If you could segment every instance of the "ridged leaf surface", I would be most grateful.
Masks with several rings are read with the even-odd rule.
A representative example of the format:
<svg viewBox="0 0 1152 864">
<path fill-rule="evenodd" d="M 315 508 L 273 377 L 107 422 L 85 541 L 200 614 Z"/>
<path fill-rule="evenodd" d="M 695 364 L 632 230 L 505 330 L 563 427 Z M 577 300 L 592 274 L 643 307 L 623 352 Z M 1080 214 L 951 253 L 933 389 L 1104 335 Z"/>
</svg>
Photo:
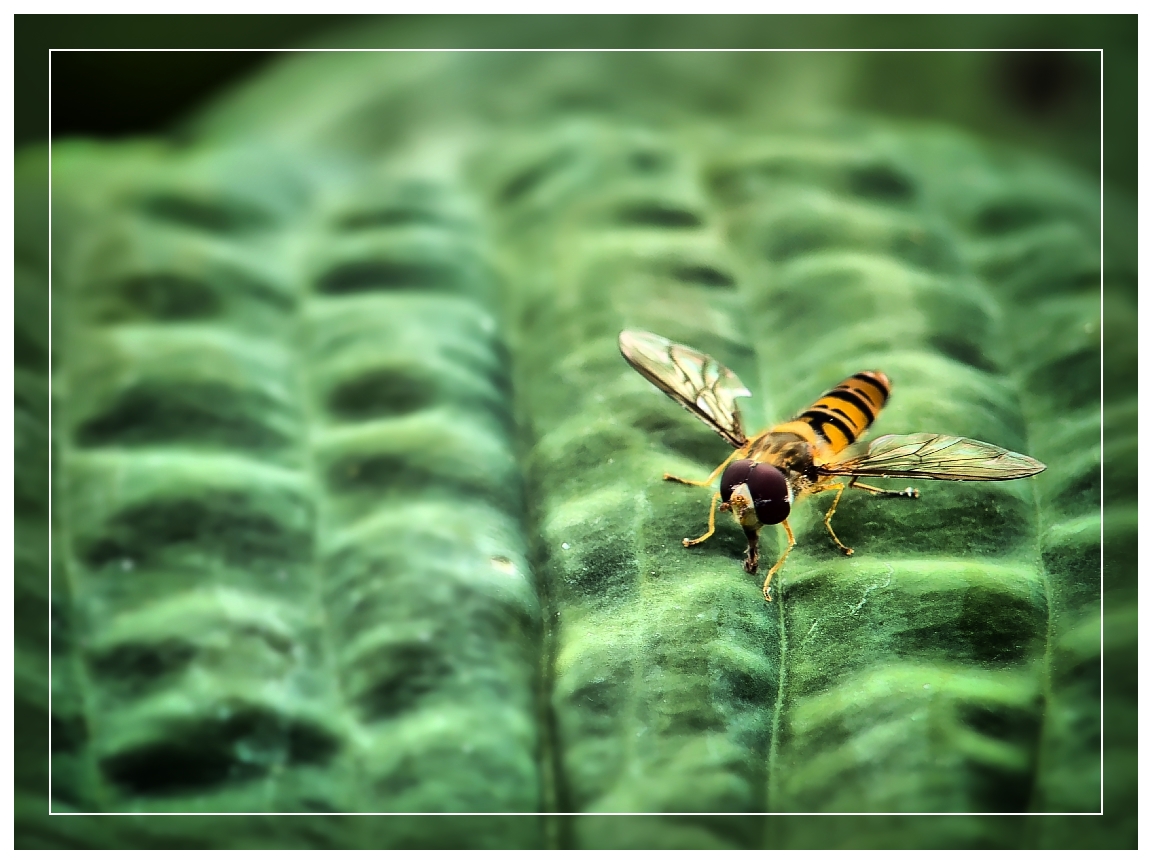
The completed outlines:
<svg viewBox="0 0 1152 864">
<path fill-rule="evenodd" d="M 53 150 L 53 808 L 86 812 L 664 813 L 651 819 L 524 817 L 80 822 L 59 829 L 29 816 L 29 845 L 754 847 L 1092 845 L 1065 822 L 968 818 L 843 821 L 688 815 L 782 813 L 1094 813 L 1100 810 L 1101 425 L 1099 196 L 1064 169 L 941 129 L 824 121 L 768 129 L 752 114 L 721 121 L 702 112 L 699 56 L 618 57 L 595 69 L 569 57 L 371 55 L 315 60 L 342 103 L 282 104 L 299 64 L 206 119 L 198 146 L 61 144 Z M 707 545 L 682 548 L 707 525 L 708 492 L 661 481 L 663 472 L 702 478 L 728 454 L 727 445 L 625 365 L 614 344 L 621 328 L 645 328 L 712 353 L 754 390 L 744 415 L 754 428 L 791 417 L 853 371 L 880 368 L 894 380 L 893 397 L 871 433 L 937 432 L 991 441 L 1049 464 L 1038 478 L 1001 483 L 922 482 L 919 501 L 845 494 L 834 525 L 855 556 L 840 556 L 822 527 L 823 497 L 794 514 L 798 540 L 769 606 L 740 564 L 744 536 L 724 519 Z M 18 320 L 18 502 L 18 597 L 42 609 L 47 566 L 44 493 L 46 333 Z M 1107 527 L 1119 547 L 1135 536 L 1135 487 L 1122 476 L 1104 478 Z M 1104 408 L 1135 458 L 1135 406 L 1121 384 Z M 1123 382 L 1135 323 L 1118 320 L 1107 380 Z M 1134 618 L 1121 601 L 1104 621 L 1106 638 L 1135 641 Z M 26 246 L 28 310 L 42 294 L 43 250 Z M 1104 254 L 1120 303 L 1133 260 L 1123 248 Z M 644 72 L 610 104 L 595 102 L 622 73 Z M 32 682 L 47 677 L 28 650 L 16 666 Z M 234 107 L 259 96 L 268 112 L 256 122 Z M 658 97 L 669 80 L 685 82 L 685 104 Z M 766 528 L 764 559 L 772 561 L 782 537 Z"/>
</svg>

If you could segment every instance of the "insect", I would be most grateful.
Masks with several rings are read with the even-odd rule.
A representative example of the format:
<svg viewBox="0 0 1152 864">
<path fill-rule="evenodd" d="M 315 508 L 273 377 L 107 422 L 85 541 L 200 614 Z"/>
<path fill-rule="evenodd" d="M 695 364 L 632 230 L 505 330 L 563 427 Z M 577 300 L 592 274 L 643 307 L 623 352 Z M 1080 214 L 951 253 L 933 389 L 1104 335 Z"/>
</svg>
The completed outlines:
<svg viewBox="0 0 1152 864">
<path fill-rule="evenodd" d="M 732 371 L 705 353 L 649 332 L 626 330 L 619 335 L 620 353 L 638 372 L 717 432 L 735 450 L 703 482 L 665 474 L 663 479 L 709 488 L 720 475 L 720 488 L 712 497 L 707 533 L 682 543 L 686 548 L 703 543 L 714 534 L 716 509 L 732 513 L 749 541 L 743 562 L 745 571 L 754 575 L 759 565 L 759 530 L 766 525 L 781 524 L 788 539 L 786 548 L 769 570 L 762 586 L 765 599 L 771 603 L 771 582 L 796 544 L 788 519 L 792 506 L 803 496 L 824 492 L 837 492 L 822 521 L 833 541 L 846 556 L 854 551 L 840 541 L 830 524 L 844 490 L 852 487 L 879 496 L 919 498 L 918 489 L 888 490 L 859 482 L 862 477 L 883 477 L 973 481 L 1017 479 L 1037 474 L 1047 467 L 1031 457 L 972 439 L 929 433 L 881 436 L 870 442 L 855 443 L 876 418 L 891 394 L 891 381 L 880 371 L 859 371 L 830 390 L 799 415 L 748 438 L 735 399 L 752 395 Z"/>
</svg>

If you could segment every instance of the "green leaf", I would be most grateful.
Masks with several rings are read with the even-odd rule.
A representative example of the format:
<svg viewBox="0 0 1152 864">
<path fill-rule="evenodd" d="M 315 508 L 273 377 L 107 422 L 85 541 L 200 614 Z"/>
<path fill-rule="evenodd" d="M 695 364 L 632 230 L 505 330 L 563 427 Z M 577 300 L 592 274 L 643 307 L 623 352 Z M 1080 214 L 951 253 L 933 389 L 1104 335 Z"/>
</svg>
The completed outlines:
<svg viewBox="0 0 1152 864">
<path fill-rule="evenodd" d="M 1116 844 L 1055 819 L 903 818 L 906 813 L 1097 813 L 1100 809 L 1100 262 L 1097 190 L 1062 169 L 943 130 L 859 121 L 764 130 L 754 115 L 721 124 L 639 82 L 620 102 L 653 108 L 630 122 L 559 99 L 573 79 L 602 94 L 613 69 L 690 79 L 700 60 L 619 58 L 598 72 L 552 60 L 539 67 L 530 106 L 506 106 L 498 84 L 526 75 L 523 57 L 317 58 L 331 76 L 304 107 L 285 101 L 298 65 L 262 83 L 263 133 L 284 130 L 282 143 L 267 146 L 231 102 L 204 122 L 212 134 L 196 145 L 67 143 L 53 148 L 53 810 L 128 813 L 656 813 L 646 818 L 511 816 L 468 819 L 226 819 L 45 822 L 24 805 L 24 845 L 665 848 L 1043 846 Z M 1050 468 L 1030 481 L 922 484 L 919 501 L 845 494 L 834 524 L 855 555 L 843 558 L 825 535 L 820 499 L 794 512 L 797 540 L 770 606 L 740 566 L 744 535 L 727 519 L 702 547 L 680 545 L 705 528 L 709 493 L 661 481 L 663 472 L 702 478 L 728 454 L 720 440 L 624 364 L 614 342 L 623 327 L 648 329 L 712 353 L 754 390 L 745 412 L 751 427 L 786 420 L 853 371 L 880 367 L 894 380 L 893 397 L 871 434 L 935 432 L 972 437 L 1035 456 Z M 29 502 L 18 544 L 17 601 L 45 611 L 46 334 L 35 329 L 43 251 L 28 251 L 26 318 L 18 318 L 18 500 Z M 1135 643 L 1134 560 L 1111 561 L 1104 638 Z M 1123 475 L 1105 483 L 1109 549 L 1135 538 L 1135 486 Z M 1105 393 L 1111 445 L 1135 463 L 1135 404 L 1123 388 Z M 1119 321 L 1104 373 L 1123 383 L 1135 341 L 1135 319 Z M 30 627 L 18 635 L 17 674 L 46 681 Z M 868 821 L 704 814 L 890 813 Z M 1128 250 L 1105 249 L 1105 273 L 1135 266 Z M 764 560 L 773 561 L 779 539 L 766 529 Z M 377 66 L 399 77 L 371 84 Z M 41 717 L 43 699 L 17 708 Z"/>
</svg>

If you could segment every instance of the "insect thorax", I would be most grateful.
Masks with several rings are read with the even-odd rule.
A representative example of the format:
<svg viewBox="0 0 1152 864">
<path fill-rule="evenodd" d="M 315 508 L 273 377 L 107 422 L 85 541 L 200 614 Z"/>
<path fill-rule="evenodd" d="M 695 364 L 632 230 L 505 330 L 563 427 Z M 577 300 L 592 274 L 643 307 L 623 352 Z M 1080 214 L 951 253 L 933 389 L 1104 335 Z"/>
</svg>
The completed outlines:
<svg viewBox="0 0 1152 864">
<path fill-rule="evenodd" d="M 780 432 L 768 431 L 753 441 L 749 457 L 756 462 L 768 462 L 781 469 L 788 477 L 795 490 L 799 491 L 798 487 L 809 485 L 817 479 L 812 445 L 800 435 L 790 432 Z"/>
</svg>

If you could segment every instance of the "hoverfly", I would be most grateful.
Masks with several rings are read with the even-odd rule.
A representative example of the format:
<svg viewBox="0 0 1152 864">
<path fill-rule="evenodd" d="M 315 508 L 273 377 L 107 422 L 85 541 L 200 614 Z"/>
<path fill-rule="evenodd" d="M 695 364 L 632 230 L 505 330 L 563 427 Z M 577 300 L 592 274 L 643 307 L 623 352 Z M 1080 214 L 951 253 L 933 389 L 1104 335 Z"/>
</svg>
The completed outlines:
<svg viewBox="0 0 1152 864">
<path fill-rule="evenodd" d="M 752 395 L 733 372 L 705 353 L 649 332 L 626 330 L 619 335 L 620 352 L 633 368 L 714 430 L 735 449 L 703 482 L 664 474 L 664 479 L 709 488 L 720 474 L 720 490 L 713 494 L 707 531 L 697 539 L 683 539 L 684 547 L 698 546 L 714 534 L 716 508 L 732 513 L 749 541 L 743 564 L 747 573 L 754 574 L 759 566 L 758 536 L 761 526 L 782 524 L 788 544 L 762 583 L 764 598 L 771 603 L 770 583 L 797 542 L 787 520 L 792 507 L 799 498 L 822 492 L 837 492 L 822 521 L 833 541 L 846 556 L 854 553 L 833 531 L 831 521 L 845 488 L 857 488 L 874 495 L 919 498 L 918 489 L 888 490 L 858 482 L 864 476 L 976 481 L 1017 479 L 1037 474 L 1047 467 L 1036 459 L 983 442 L 940 434 L 883 435 L 870 442 L 855 443 L 876 418 L 890 396 L 891 382 L 881 371 L 863 371 L 848 377 L 795 417 L 748 438 L 735 399 Z"/>
</svg>

